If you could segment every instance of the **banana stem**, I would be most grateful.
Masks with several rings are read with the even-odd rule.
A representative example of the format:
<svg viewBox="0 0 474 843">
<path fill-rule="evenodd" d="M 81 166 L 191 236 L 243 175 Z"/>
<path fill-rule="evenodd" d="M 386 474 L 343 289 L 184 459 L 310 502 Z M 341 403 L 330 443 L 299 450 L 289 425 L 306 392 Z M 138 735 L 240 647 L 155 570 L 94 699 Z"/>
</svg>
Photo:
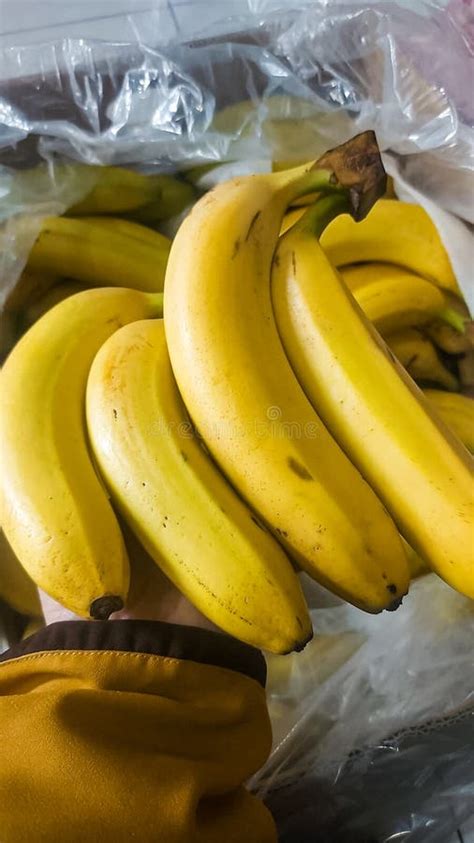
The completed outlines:
<svg viewBox="0 0 474 843">
<path fill-rule="evenodd" d="M 287 205 L 298 198 L 312 192 L 326 194 L 330 192 L 346 196 L 347 208 L 355 220 L 363 219 L 380 196 L 384 194 L 386 186 L 386 177 L 374 132 L 369 131 L 360 134 L 341 145 L 327 152 L 313 164 L 274 174 L 273 178 L 280 183 L 282 188 L 287 190 Z"/>
<path fill-rule="evenodd" d="M 464 334 L 466 324 L 469 320 L 464 316 L 452 308 L 446 306 L 439 314 L 439 318 L 444 321 L 460 334 Z"/>
<path fill-rule="evenodd" d="M 309 208 L 293 227 L 303 231 L 307 231 L 319 239 L 324 230 L 334 218 L 343 213 L 350 213 L 351 207 L 349 198 L 346 191 L 341 193 L 323 196 L 313 205 Z"/>
<path fill-rule="evenodd" d="M 163 318 L 163 305 L 164 295 L 162 291 L 158 293 L 149 293 L 147 294 L 154 311 L 153 318 Z"/>
<path fill-rule="evenodd" d="M 357 220 L 364 219 L 378 198 L 384 194 L 387 180 L 374 132 L 363 132 L 327 152 L 313 164 L 274 174 L 273 178 L 279 181 L 286 194 L 287 205 L 302 196 L 312 193 L 319 193 L 325 195 L 329 193 L 344 195 L 347 205 L 346 210 Z"/>
</svg>

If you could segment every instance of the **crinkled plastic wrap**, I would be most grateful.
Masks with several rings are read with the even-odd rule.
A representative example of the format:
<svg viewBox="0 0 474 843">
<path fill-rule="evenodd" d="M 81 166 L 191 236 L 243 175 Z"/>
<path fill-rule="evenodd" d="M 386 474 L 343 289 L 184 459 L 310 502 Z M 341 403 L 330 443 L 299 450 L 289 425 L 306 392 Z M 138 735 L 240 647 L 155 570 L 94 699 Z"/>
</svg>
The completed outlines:
<svg viewBox="0 0 474 843">
<path fill-rule="evenodd" d="M 305 578 L 305 585 L 316 635 L 301 655 L 268 658 L 268 696 L 274 732 L 272 757 L 251 784 L 259 794 L 267 798 L 278 820 L 282 842 L 354 843 L 402 841 L 448 843 L 453 832 L 474 815 L 474 665 L 472 642 L 474 634 L 474 603 L 445 586 L 434 574 L 415 580 L 402 606 L 394 613 L 371 616 L 341 603 Z"/>
<path fill-rule="evenodd" d="M 470 5 L 461 0 L 422 2 L 295 1 L 294 6 L 275 0 L 205 0 L 195 3 L 194 26 L 175 15 L 174 28 L 163 24 L 164 7 L 128 18 L 134 38 L 123 44 L 79 39 L 0 50 L 0 305 L 17 280 L 45 214 L 61 213 L 90 190 L 94 176 L 78 175 L 74 162 L 131 166 L 144 172 L 184 170 L 200 163 L 226 161 L 245 171 L 270 169 L 272 160 L 292 162 L 310 158 L 361 130 L 375 128 L 380 145 L 408 190 L 468 222 L 474 222 L 472 55 L 474 22 Z M 398 613 L 373 618 L 334 601 L 308 584 L 317 637 L 303 654 L 270 661 L 269 697 L 276 740 L 271 759 L 251 785 L 269 800 L 278 820 L 283 841 L 356 841 L 446 843 L 449 835 L 474 813 L 474 606 L 432 577 L 417 581 Z"/>
</svg>

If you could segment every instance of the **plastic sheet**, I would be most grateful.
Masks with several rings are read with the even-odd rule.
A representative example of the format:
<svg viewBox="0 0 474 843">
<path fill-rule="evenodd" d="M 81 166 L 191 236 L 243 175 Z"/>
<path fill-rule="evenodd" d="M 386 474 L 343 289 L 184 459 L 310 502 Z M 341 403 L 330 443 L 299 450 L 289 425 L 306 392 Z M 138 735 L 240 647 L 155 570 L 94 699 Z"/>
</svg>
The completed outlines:
<svg viewBox="0 0 474 843">
<path fill-rule="evenodd" d="M 128 19 L 136 39 L 123 44 L 78 40 L 0 49 L 0 306 L 17 279 L 45 214 L 61 213 L 89 191 L 93 178 L 77 172 L 73 162 L 125 165 L 147 172 L 180 170 L 206 162 L 232 162 L 220 174 L 270 169 L 273 160 L 293 162 L 309 158 L 367 128 L 375 128 L 381 148 L 389 152 L 402 186 L 425 202 L 473 223 L 474 159 L 471 91 L 473 24 L 471 7 L 461 0 L 412 2 L 296 1 L 293 9 L 277 0 L 205 0 L 197 3 L 192 25 L 176 14 L 174 34 L 158 8 Z M 474 620 L 472 605 L 431 576 L 415 584 L 402 609 L 393 615 L 373 618 L 342 605 L 308 584 L 317 637 L 304 654 L 271 663 L 269 691 L 275 738 L 273 756 L 251 785 L 269 800 L 279 822 L 283 841 L 359 841 L 447 843 L 448 835 L 474 812 L 473 640 Z"/>
<path fill-rule="evenodd" d="M 410 4 L 389 2 L 300 2 L 294 10 L 278 0 L 236 0 L 229 5 L 211 0 L 195 3 L 196 14 L 187 17 L 186 25 L 176 17 L 176 33 L 160 24 L 164 13 L 159 8 L 128 18 L 136 41 L 124 44 L 66 39 L 60 42 L 0 49 L 0 202 L 0 219 L 28 212 L 38 226 L 42 215 L 63 210 L 77 199 L 77 184 L 66 167 L 56 168 L 58 158 L 94 163 L 126 164 L 146 170 L 179 168 L 206 161 L 299 160 L 316 156 L 324 148 L 368 127 L 375 128 L 382 149 L 389 149 L 398 156 L 401 174 L 439 205 L 472 222 L 473 158 L 472 110 L 465 86 L 470 77 L 469 9 L 459 0 L 450 4 L 453 13 L 443 11 L 439 3 L 416 0 Z M 25 222 L 17 239 L 11 222 L 6 240 L 3 232 L 0 301 L 16 281 L 35 233 L 25 239 Z M 41 161 L 48 162 L 43 194 L 24 177 L 21 198 L 13 184 L 12 167 L 27 167 Z M 50 195 L 54 204 L 47 207 L 46 196 Z"/>
<path fill-rule="evenodd" d="M 378 840 L 382 843 L 394 840 L 446 842 L 455 829 L 474 814 L 474 699 L 472 639 L 474 632 L 474 603 L 446 587 L 434 574 L 415 581 L 401 608 L 391 615 L 369 616 L 345 604 L 335 605 L 318 586 L 306 580 L 306 588 L 317 635 L 301 656 L 269 657 L 268 695 L 274 730 L 274 746 L 269 762 L 251 783 L 259 794 L 268 798 L 278 817 L 283 840 L 312 841 L 311 832 L 318 828 L 318 842 Z"/>
</svg>

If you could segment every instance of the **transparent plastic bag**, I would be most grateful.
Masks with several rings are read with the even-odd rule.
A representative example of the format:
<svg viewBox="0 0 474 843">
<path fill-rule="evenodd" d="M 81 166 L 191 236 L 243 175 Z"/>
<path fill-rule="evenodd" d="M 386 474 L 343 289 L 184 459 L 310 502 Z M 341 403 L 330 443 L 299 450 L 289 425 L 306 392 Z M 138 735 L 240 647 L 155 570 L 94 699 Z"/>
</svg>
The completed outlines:
<svg viewBox="0 0 474 843">
<path fill-rule="evenodd" d="M 474 633 L 474 603 L 445 586 L 434 574 L 415 581 L 401 607 L 393 614 L 370 616 L 342 603 L 335 607 L 322 589 L 305 579 L 316 635 L 302 656 L 268 657 L 268 697 L 274 732 L 274 745 L 270 759 L 251 784 L 261 796 L 268 798 L 278 817 L 282 840 L 310 841 L 312 828 L 318 828 L 318 841 L 348 841 L 405 839 L 444 843 L 460 823 L 474 815 L 474 701 L 472 637 Z"/>
<path fill-rule="evenodd" d="M 26 213 L 38 224 L 42 215 L 61 211 L 77 200 L 77 183 L 63 161 L 135 166 L 145 171 L 178 169 L 209 161 L 304 160 L 368 127 L 375 128 L 381 148 L 390 150 L 398 156 L 400 173 L 423 194 L 464 219 L 473 221 L 473 113 L 465 85 L 470 73 L 469 11 L 460 0 L 451 3 L 452 13 L 444 11 L 439 3 L 417 0 L 409 4 L 392 2 L 299 2 L 294 10 L 278 0 L 195 1 L 192 15 L 176 3 L 174 35 L 162 22 L 164 13 L 160 8 L 127 17 L 136 40 L 121 44 L 80 39 L 0 49 L 0 219 Z M 0 287 L 0 305 L 17 278 L 34 235 L 25 239 L 23 222 L 17 242 L 11 221 L 6 242 L 3 233 Z M 29 167 L 46 160 L 49 182 L 42 197 L 24 175 L 21 202 L 14 187 L 14 168 Z M 53 196 L 53 206 L 45 207 L 46 195 Z"/>
<path fill-rule="evenodd" d="M 132 38 L 121 44 L 84 38 L 0 49 L 0 307 L 17 280 L 45 215 L 61 213 L 91 190 L 93 178 L 78 172 L 75 163 L 124 165 L 144 172 L 184 170 L 208 162 L 228 162 L 206 184 L 235 173 L 270 170 L 273 160 L 289 163 L 311 158 L 363 129 L 374 128 L 401 191 L 433 212 L 467 297 L 472 291 L 472 232 L 450 213 L 472 224 L 474 180 L 472 77 L 473 9 L 461 0 L 415 0 L 411 2 L 295 0 L 295 9 L 280 0 L 196 0 L 192 16 L 176 1 L 172 23 L 161 7 L 127 17 Z M 307 583 L 317 638 L 305 652 L 271 666 L 269 693 L 275 739 L 272 756 L 251 785 L 271 802 L 284 841 L 398 841 L 447 843 L 448 835 L 474 812 L 472 605 L 431 576 L 416 583 L 397 614 L 373 618 L 342 605 Z"/>
</svg>

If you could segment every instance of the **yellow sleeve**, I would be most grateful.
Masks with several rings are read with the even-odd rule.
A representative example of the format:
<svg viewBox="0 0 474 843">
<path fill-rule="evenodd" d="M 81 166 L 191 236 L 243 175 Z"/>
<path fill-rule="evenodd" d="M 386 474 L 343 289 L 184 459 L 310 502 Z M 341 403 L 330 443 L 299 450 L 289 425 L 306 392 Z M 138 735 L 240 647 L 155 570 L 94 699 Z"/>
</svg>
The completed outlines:
<svg viewBox="0 0 474 843">
<path fill-rule="evenodd" d="M 276 833 L 271 816 L 263 804 L 245 790 L 245 782 L 264 762 L 270 750 L 271 734 L 264 692 L 265 670 L 261 653 L 216 633 L 148 621 L 83 622 L 53 624 L 3 655 L 0 664 L 0 843 L 208 843 L 276 843 Z"/>
</svg>

